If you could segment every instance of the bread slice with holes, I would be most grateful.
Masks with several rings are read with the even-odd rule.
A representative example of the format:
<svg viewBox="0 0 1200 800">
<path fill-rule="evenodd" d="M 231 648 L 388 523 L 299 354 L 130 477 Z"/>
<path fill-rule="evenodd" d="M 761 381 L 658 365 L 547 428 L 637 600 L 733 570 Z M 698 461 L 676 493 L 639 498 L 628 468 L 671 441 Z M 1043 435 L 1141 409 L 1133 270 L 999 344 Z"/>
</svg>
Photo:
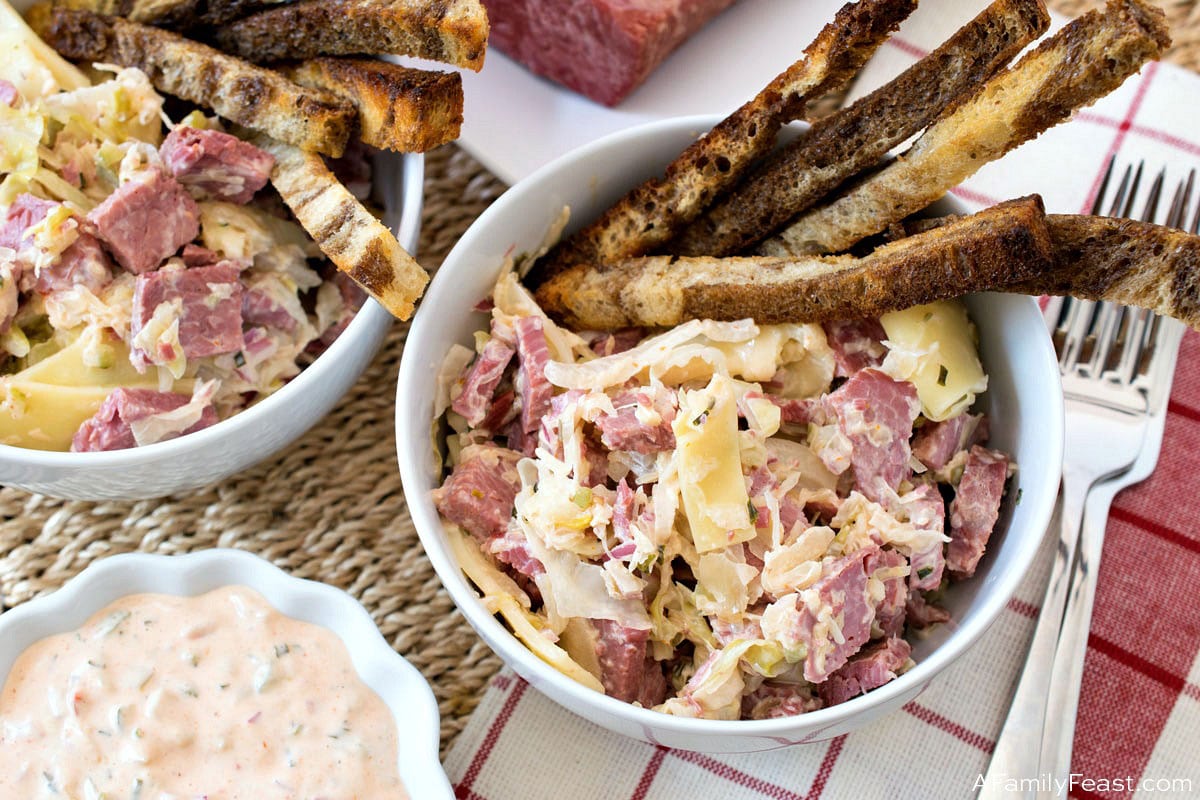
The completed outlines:
<svg viewBox="0 0 1200 800">
<path fill-rule="evenodd" d="M 286 68 L 285 74 L 300 85 L 327 90 L 354 105 L 358 113 L 358 137 L 372 147 L 399 152 L 423 152 L 458 138 L 463 120 L 463 97 L 461 76 L 457 73 L 429 71 L 405 67 L 385 61 L 362 58 L 317 57 Z"/>
<path fill-rule="evenodd" d="M 337 157 L 343 153 L 357 114 L 352 106 L 325 90 L 300 87 L 277 72 L 259 67 L 168 31 L 92 12 L 39 4 L 30 12 L 30 22 L 39 35 L 65 57 L 76 60 L 109 63 L 142 69 L 158 90 L 215 110 L 221 116 L 305 150 L 311 150 Z"/>
<path fill-rule="evenodd" d="M 479 0 L 303 0 L 254 14 L 218 29 L 215 40 L 222 49 L 256 62 L 270 62 L 326 55 L 347 55 L 385 53 L 421 57 L 478 71 L 483 66 L 488 34 L 487 13 Z"/>
<path fill-rule="evenodd" d="M 864 0 L 844 6 L 806 49 L 802 58 L 769 83 L 763 90 L 693 144 L 666 168 L 665 176 L 641 183 L 596 220 L 563 242 L 535 264 L 526 279 L 535 285 L 571 264 L 609 261 L 645 254 L 674 237 L 681 228 L 701 213 L 715 197 L 730 188 L 752 163 L 770 150 L 782 125 L 803 115 L 806 102 L 838 87 L 855 74 L 875 50 L 915 8 L 916 0 Z"/>
<path fill-rule="evenodd" d="M 880 247 L 868 256 L 734 257 L 642 257 L 619 262 L 610 267 L 574 265 L 539 288 L 535 295 L 543 308 L 572 328 L 606 330 L 635 326 L 672 326 L 689 319 L 735 320 L 750 317 L 761 323 L 805 322 L 867 317 L 932 301 L 1037 278 L 1052 267 L 1053 248 L 1040 198 L 1034 196 L 951 222 L 943 226 Z"/>
<path fill-rule="evenodd" d="M 747 175 L 733 192 L 719 200 L 669 244 L 666 250 L 674 254 L 722 256 L 739 252 L 762 240 L 848 179 L 879 162 L 887 152 L 927 126 L 952 103 L 975 92 L 992 75 L 1047 29 L 1050 19 L 1042 0 L 997 0 L 948 40 L 887 84 L 850 105 L 814 123 L 808 132 L 770 157 L 768 163 Z"/>
<path fill-rule="evenodd" d="M 403 320 L 410 318 L 415 304 L 428 282 L 428 275 L 412 256 L 403 249 L 390 230 L 365 208 L 335 177 L 318 154 L 308 153 L 260 134 L 252 137 L 251 141 L 274 156 L 276 161 L 270 181 L 296 218 L 330 260 L 397 318 Z"/>
<path fill-rule="evenodd" d="M 776 256 L 839 252 L 930 204 L 982 166 L 1067 118 L 1075 111 L 1113 90 L 1149 60 L 1157 57 L 1170 42 L 1162 10 L 1140 0 L 1110 0 L 1106 8 L 1079 17 L 1025 56 L 1015 66 L 991 79 L 978 94 L 957 104 L 929 128 L 904 155 L 833 201 L 802 214 L 790 227 L 757 248 L 759 253 Z"/>
</svg>

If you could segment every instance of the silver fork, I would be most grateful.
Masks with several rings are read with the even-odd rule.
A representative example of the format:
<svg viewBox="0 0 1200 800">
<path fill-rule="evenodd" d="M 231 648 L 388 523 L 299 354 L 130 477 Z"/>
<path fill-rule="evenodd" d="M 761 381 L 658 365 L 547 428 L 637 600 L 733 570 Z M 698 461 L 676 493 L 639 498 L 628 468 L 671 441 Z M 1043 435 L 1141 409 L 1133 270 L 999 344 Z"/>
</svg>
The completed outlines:
<svg viewBox="0 0 1200 800">
<path fill-rule="evenodd" d="M 1053 335 L 1060 362 L 1066 408 L 1066 453 L 1057 519 L 1059 533 L 1055 557 L 1042 608 L 1024 667 L 980 794 L 981 800 L 1014 797 L 1007 779 L 1040 778 L 1041 747 L 1047 722 L 1047 701 L 1077 549 L 1086 496 L 1095 483 L 1127 474 L 1141 450 L 1150 411 L 1145 383 L 1163 358 L 1173 358 L 1174 348 L 1158 346 L 1163 326 L 1153 325 L 1150 314 L 1104 302 L 1096 303 L 1068 298 L 1051 302 L 1046 315 L 1055 321 Z M 1142 168 L 1126 170 L 1109 216 L 1130 216 L 1142 174 Z M 1154 218 L 1162 186 L 1160 179 L 1150 191 L 1143 218 Z M 1111 162 L 1092 211 L 1099 214 L 1112 172 Z"/>
<path fill-rule="evenodd" d="M 1047 726 L 1042 742 L 1040 771 L 1064 781 L 1069 777 L 1076 719 L 1105 529 L 1110 505 L 1118 491 L 1146 479 L 1155 469 L 1161 449 L 1167 406 L 1174 375 L 1178 349 L 1186 328 L 1182 323 L 1127 307 L 1123 314 L 1149 317 L 1145 341 L 1156 349 L 1134 384 L 1146 397 L 1147 418 L 1143 446 L 1130 471 L 1094 486 L 1086 499 L 1078 553 L 1060 639 L 1051 671 L 1051 683 L 1047 706 Z M 1184 228 L 1197 171 L 1193 170 L 1178 184 L 1165 224 L 1171 227 Z M 1200 203 L 1189 227 L 1192 234 L 1200 233 Z M 1160 187 L 1163 177 L 1161 173 L 1155 184 Z"/>
</svg>

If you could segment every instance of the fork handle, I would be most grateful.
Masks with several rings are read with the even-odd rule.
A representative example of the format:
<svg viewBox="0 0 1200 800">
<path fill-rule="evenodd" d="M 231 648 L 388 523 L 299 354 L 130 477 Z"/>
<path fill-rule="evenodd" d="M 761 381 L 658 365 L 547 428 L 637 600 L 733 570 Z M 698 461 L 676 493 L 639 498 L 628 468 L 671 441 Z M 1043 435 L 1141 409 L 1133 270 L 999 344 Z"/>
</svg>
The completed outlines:
<svg viewBox="0 0 1200 800">
<path fill-rule="evenodd" d="M 1014 797 L 1009 779 L 1033 779 L 1039 777 L 1040 749 L 1036 743 L 1041 742 L 1047 714 L 1047 693 L 1050 687 L 1051 671 L 1060 635 L 1071 576 L 1071 568 L 1075 559 L 1084 500 L 1092 482 L 1089 476 L 1068 474 L 1064 478 L 1056 512 L 1059 535 L 1049 581 L 1027 657 L 1004 725 L 998 737 L 978 800 L 1000 800 Z M 1022 797 L 1033 797 L 1032 788 Z"/>
<path fill-rule="evenodd" d="M 1069 778 L 1074 734 L 1089 632 L 1094 605 L 1104 533 L 1110 506 L 1117 491 L 1117 481 L 1096 485 L 1087 496 L 1080 538 L 1080 546 L 1063 621 L 1063 627 L 1050 675 L 1046 723 L 1041 745 L 1039 774 L 1048 773 L 1051 777 L 1065 781 Z M 1044 797 L 1058 797 L 1053 794 L 1043 794 Z"/>
</svg>

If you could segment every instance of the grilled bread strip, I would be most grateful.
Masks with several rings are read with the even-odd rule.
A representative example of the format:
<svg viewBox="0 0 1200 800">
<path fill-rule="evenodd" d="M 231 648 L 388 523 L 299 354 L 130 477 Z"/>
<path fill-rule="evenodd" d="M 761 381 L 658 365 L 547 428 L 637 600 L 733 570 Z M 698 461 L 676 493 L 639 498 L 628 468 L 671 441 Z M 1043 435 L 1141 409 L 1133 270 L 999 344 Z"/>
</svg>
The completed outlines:
<svg viewBox="0 0 1200 800">
<path fill-rule="evenodd" d="M 300 223 L 328 258 L 398 319 L 407 320 L 428 281 L 428 274 L 400 245 L 391 232 L 358 201 L 335 177 L 318 154 L 308 153 L 260 134 L 251 138 L 255 144 L 273 155 L 276 161 L 271 177 L 272 184 Z"/>
<path fill-rule="evenodd" d="M 478 0 L 304 0 L 248 16 L 217 31 L 216 40 L 221 48 L 251 61 L 264 62 L 308 58 L 319 55 L 343 55 L 385 53 L 420 57 L 477 70 L 482 69 L 488 33 L 488 23 L 485 9 Z"/>
<path fill-rule="evenodd" d="M 260 10 L 267 6 L 279 4 L 291 0 L 54 0 L 55 4 L 67 8 L 91 11 L 97 13 L 125 17 L 136 22 L 175 29 L 184 30 L 204 25 L 219 25 Z"/>
<path fill-rule="evenodd" d="M 302 62 L 287 69 L 285 74 L 300 85 L 329 90 L 355 106 L 358 112 L 358 136 L 371 147 L 399 152 L 423 152 L 458 138 L 463 118 L 463 98 L 461 76 L 457 73 L 434 72 L 404 67 L 388 62 L 373 59 L 322 57 Z"/>
<path fill-rule="evenodd" d="M 1053 249 L 1040 198 L 1036 196 L 992 209 L 883 246 L 864 258 L 829 256 L 723 258 L 658 256 L 629 259 L 609 267 L 575 265 L 537 289 L 537 299 L 543 308 L 572 328 L 609 330 L 633 326 L 672 326 L 690 318 L 730 320 L 752 318 L 761 323 L 802 322 L 873 316 L 896 309 L 1034 278 L 1051 268 Z"/>
<path fill-rule="evenodd" d="M 848 179 L 878 162 L 892 148 L 927 126 L 955 100 L 969 95 L 1049 26 L 1049 16 L 1042 0 L 997 0 L 937 49 L 887 84 L 849 106 L 814 123 L 806 134 L 771 157 L 767 164 L 749 174 L 731 194 L 717 202 L 666 247 L 674 254 L 721 256 L 739 252 L 765 238 Z"/>
<path fill-rule="evenodd" d="M 1048 215 L 1047 220 L 1055 250 L 1054 267 L 1049 271 L 1004 287 L 1004 291 L 1036 295 L 1067 295 L 1090 300 L 1103 300 L 1143 308 L 1178 319 L 1193 328 L 1200 329 L 1200 237 L 1172 228 L 1124 219 L 1073 215 Z"/>
<path fill-rule="evenodd" d="M 1139 0 L 1111 0 L 1103 11 L 1093 11 L 1073 21 L 1005 72 L 991 79 L 978 94 L 954 107 L 926 131 L 905 155 L 829 204 L 805 213 L 791 226 L 758 248 L 765 255 L 795 255 L 841 251 L 930 204 L 985 164 L 1069 117 L 1073 111 L 1108 93 L 1170 43 L 1162 11 Z"/>
<path fill-rule="evenodd" d="M 326 91 L 300 87 L 278 73 L 248 63 L 168 31 L 85 11 L 38 6 L 31 11 L 30 23 L 49 44 L 70 59 L 111 63 L 143 69 L 158 90 L 213 109 L 221 116 L 301 148 L 337 157 L 343 154 L 355 117 L 354 108 Z"/>
<path fill-rule="evenodd" d="M 804 52 L 804 56 L 775 79 L 758 94 L 693 144 L 667 167 L 664 179 L 652 179 L 638 186 L 594 222 L 561 243 L 536 264 L 527 278 L 533 286 L 573 263 L 609 261 L 648 253 L 674 236 L 718 195 L 731 187 L 753 162 L 771 149 L 780 126 L 802 115 L 807 101 L 837 87 L 853 76 L 883 41 L 914 10 L 917 0 L 863 0 L 843 7 Z"/>
</svg>

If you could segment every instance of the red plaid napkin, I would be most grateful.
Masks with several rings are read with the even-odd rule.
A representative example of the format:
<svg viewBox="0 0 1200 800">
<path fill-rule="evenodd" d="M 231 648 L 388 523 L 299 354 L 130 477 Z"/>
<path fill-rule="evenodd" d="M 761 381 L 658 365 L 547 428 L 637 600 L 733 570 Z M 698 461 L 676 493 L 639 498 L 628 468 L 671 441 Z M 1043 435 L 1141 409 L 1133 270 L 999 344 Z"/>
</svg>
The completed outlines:
<svg viewBox="0 0 1200 800">
<path fill-rule="evenodd" d="M 827 742 L 756 755 L 710 756 L 655 747 L 612 734 L 558 707 L 507 671 L 496 678 L 445 764 L 460 797 L 475 800 L 579 800 L 709 798 L 960 798 L 972 795 L 986 766 L 1022 665 L 1047 577 L 1052 550 L 1048 541 L 1038 565 L 987 635 L 915 701 L 865 730 Z M 1159 467 L 1148 481 L 1119 495 L 1110 514 L 1079 712 L 1073 769 L 1081 778 L 1069 794 L 1075 798 L 1183 797 L 1200 795 L 1200 582 L 1200 533 L 1195 524 L 1200 498 L 1200 337 L 1192 331 L 1183 340 Z M 1037 191 L 1052 212 L 1079 213 L 1090 209 L 1107 161 L 1115 155 L 1119 165 L 1144 159 L 1149 171 L 1167 167 L 1169 188 L 1200 162 L 1200 78 L 1165 64 L 1150 65 L 1109 97 L 982 171 L 953 193 L 972 208 Z M 855 90 L 856 96 L 884 83 L 986 6 L 985 1 L 926 3 L 867 67 Z"/>
</svg>

